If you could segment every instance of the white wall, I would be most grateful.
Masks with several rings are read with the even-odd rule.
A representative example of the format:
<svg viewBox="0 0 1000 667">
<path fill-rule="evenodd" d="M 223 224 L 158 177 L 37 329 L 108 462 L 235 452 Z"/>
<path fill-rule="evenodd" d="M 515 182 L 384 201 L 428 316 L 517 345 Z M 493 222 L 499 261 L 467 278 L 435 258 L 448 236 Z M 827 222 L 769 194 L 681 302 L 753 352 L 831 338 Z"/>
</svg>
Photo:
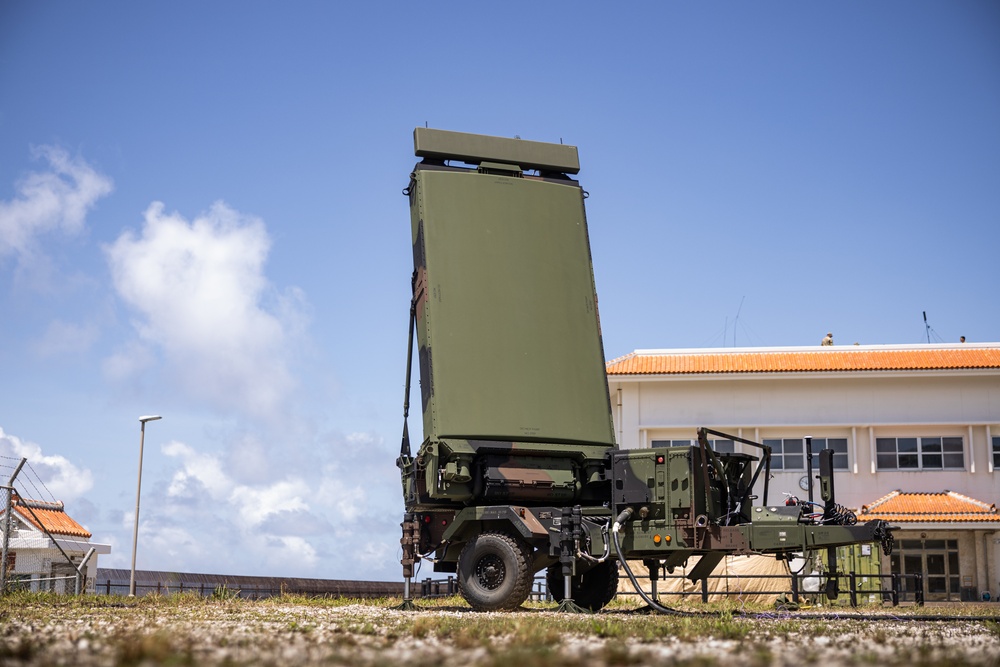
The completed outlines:
<svg viewBox="0 0 1000 667">
<path fill-rule="evenodd" d="M 647 447 L 652 440 L 693 438 L 699 425 L 726 431 L 753 440 L 786 437 L 842 437 L 848 439 L 849 470 L 836 476 L 837 501 L 857 508 L 893 491 L 924 492 L 954 491 L 991 503 L 1000 502 L 1000 470 L 991 473 L 991 444 L 987 438 L 987 427 L 1000 436 L 1000 374 L 971 372 L 953 374 L 912 372 L 887 375 L 801 374 L 734 376 L 609 377 L 617 438 L 623 448 Z M 965 471 L 874 471 L 874 438 L 885 436 L 914 436 L 961 436 L 965 442 Z M 769 502 L 781 501 L 783 491 L 804 495 L 797 485 L 805 471 L 774 472 Z M 738 448 L 751 454 L 753 448 Z"/>
</svg>

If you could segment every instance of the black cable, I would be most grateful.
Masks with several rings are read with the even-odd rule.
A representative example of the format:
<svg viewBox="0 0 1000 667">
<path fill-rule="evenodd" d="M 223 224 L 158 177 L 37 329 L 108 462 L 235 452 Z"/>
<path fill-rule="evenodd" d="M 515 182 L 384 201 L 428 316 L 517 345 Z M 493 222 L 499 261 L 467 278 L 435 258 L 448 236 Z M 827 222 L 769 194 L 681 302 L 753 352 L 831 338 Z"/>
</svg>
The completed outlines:
<svg viewBox="0 0 1000 667">
<path fill-rule="evenodd" d="M 884 620 L 930 622 L 1000 622 L 1000 613 L 994 616 L 925 615 L 866 614 L 812 613 L 779 613 L 730 611 L 731 616 L 759 620 L 784 619 L 852 620 L 873 621 Z M 637 593 L 652 610 L 668 615 L 693 617 L 702 616 L 720 615 L 725 612 L 690 612 L 673 609 L 659 604 L 652 599 L 643 591 L 623 554 L 618 534 L 620 526 L 632 516 L 631 508 L 627 508 L 618 517 L 612 531 L 613 540 L 618 558 Z"/>
</svg>

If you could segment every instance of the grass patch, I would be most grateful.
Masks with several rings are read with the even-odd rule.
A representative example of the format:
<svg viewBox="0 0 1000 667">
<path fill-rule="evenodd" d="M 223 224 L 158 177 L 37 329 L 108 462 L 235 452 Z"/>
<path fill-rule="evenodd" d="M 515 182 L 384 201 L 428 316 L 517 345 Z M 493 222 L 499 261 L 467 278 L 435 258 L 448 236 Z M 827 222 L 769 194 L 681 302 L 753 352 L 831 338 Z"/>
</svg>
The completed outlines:
<svg viewBox="0 0 1000 667">
<path fill-rule="evenodd" d="M 639 605 L 613 606 L 606 614 L 555 614 L 555 603 L 532 603 L 513 613 L 474 613 L 458 598 L 419 600 L 419 612 L 397 612 L 398 599 L 359 600 L 284 596 L 255 601 L 224 595 L 204 599 L 187 595 L 128 597 L 95 595 L 72 597 L 20 592 L 0 597 L 0 664 L 57 665 L 216 665 L 230 667 L 259 664 L 294 667 L 324 664 L 356 664 L 364 667 L 461 665 L 504 667 L 664 664 L 675 665 L 772 664 L 777 656 L 794 655 L 800 663 L 876 664 L 880 666 L 964 664 L 1000 664 L 1000 622 L 922 623 L 893 621 L 890 610 L 878 621 L 808 619 L 800 617 L 749 618 L 741 614 L 748 608 L 727 602 L 695 607 L 701 613 L 689 615 L 652 615 L 628 613 Z M 932 614 L 986 615 L 982 605 L 926 609 Z"/>
</svg>

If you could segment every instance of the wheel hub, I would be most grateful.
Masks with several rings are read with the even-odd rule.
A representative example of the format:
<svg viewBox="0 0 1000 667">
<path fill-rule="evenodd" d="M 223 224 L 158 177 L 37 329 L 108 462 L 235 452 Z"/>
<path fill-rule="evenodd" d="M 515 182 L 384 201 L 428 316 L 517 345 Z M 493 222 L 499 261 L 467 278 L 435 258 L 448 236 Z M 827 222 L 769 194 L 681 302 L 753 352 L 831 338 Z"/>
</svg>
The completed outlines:
<svg viewBox="0 0 1000 667">
<path fill-rule="evenodd" d="M 489 554 L 482 557 L 476 564 L 475 573 L 478 583 L 484 588 L 488 590 L 495 590 L 502 584 L 505 578 L 505 567 L 501 558 L 494 554 Z"/>
</svg>

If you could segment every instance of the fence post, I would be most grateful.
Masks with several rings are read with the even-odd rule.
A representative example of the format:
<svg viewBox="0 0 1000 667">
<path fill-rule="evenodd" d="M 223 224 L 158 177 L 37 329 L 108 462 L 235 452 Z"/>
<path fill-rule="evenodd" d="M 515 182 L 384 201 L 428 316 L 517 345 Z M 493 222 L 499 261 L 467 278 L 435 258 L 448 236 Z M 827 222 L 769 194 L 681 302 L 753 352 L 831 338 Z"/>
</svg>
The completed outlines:
<svg viewBox="0 0 1000 667">
<path fill-rule="evenodd" d="M 858 603 L 857 596 L 857 578 L 856 573 L 852 570 L 849 574 L 849 591 L 850 603 L 852 607 L 857 607 Z"/>
<path fill-rule="evenodd" d="M 701 596 L 703 604 L 708 602 L 708 574 L 701 579 Z"/>
<path fill-rule="evenodd" d="M 21 461 L 16 467 L 8 482 L 6 500 L 6 511 L 4 517 L 2 551 L 2 555 L 0 555 L 0 595 L 7 593 L 8 559 L 10 530 L 12 509 L 12 500 L 14 492 L 13 484 L 15 479 L 26 462 L 26 458 L 22 457 Z"/>
<path fill-rule="evenodd" d="M 914 574 L 915 584 L 915 598 L 917 606 L 924 606 L 924 599 L 923 576 L 924 575 L 920 572 Z"/>
<path fill-rule="evenodd" d="M 791 575 L 791 583 L 792 601 L 795 603 L 799 603 L 799 588 L 798 575 L 794 571 Z"/>
</svg>

